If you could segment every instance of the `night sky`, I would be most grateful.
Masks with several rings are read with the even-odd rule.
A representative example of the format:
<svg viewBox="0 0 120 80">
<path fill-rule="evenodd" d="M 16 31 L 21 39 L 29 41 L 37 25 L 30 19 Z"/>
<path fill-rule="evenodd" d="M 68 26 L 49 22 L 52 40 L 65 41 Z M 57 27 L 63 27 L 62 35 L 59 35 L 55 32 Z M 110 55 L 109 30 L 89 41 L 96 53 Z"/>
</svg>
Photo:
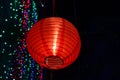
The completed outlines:
<svg viewBox="0 0 120 80">
<path fill-rule="evenodd" d="M 46 69 L 46 76 L 47 74 L 49 79 L 44 79 L 47 80 L 120 80 L 120 48 L 120 13 L 119 11 L 120 7 L 118 3 L 116 2 L 100 1 L 94 2 L 96 1 L 91 1 L 71 0 L 56 0 L 55 15 L 52 15 L 52 0 L 46 0 L 45 6 L 46 7 L 42 8 L 39 2 L 39 0 L 36 0 L 37 7 L 38 17 L 39 20 L 46 17 L 55 16 L 63 17 L 74 24 L 79 32 L 81 38 L 82 46 L 80 54 L 78 58 L 73 64 L 66 68 L 59 70 L 54 71 Z M 7 24 L 3 24 L 5 23 L 3 19 L 2 18 L 3 16 L 7 17 L 11 14 L 6 14 L 7 8 L 5 9 L 0 9 L 0 33 L 2 33 L 2 29 L 7 29 L 5 30 L 9 33 L 5 36 L 8 36 L 8 38 L 0 38 L 0 65 L 3 64 L 7 64 L 8 61 L 7 61 L 9 57 L 5 54 L 1 54 L 2 48 L 6 46 L 1 43 L 5 41 L 10 41 L 14 48 L 17 46 L 17 40 L 16 40 L 20 35 L 19 28 L 15 27 L 13 28 L 11 25 L 15 20 L 12 21 Z M 8 7 L 10 6 L 6 5 L 7 4 L 7 0 L 0 0 L 0 5 L 1 5 Z M 11 30 L 14 30 L 16 34 L 11 37 L 9 35 Z M 4 67 L 0 66 L 1 70 L 2 69 Z M 13 49 L 11 50 L 6 50 L 9 51 L 15 50 Z M 2 74 L 1 72 L 0 75 Z"/>
</svg>

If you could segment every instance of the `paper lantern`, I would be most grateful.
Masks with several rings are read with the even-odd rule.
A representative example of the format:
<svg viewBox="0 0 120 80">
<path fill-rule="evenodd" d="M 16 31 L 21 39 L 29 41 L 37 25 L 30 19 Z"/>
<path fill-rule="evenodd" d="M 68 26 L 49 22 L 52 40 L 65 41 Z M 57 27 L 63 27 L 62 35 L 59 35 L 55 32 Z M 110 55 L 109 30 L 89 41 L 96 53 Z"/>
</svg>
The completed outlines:
<svg viewBox="0 0 120 80">
<path fill-rule="evenodd" d="M 34 25 L 33 26 L 28 33 L 26 41 L 28 50 L 33 59 L 42 66 L 51 69 L 59 69 L 64 68 L 68 66 L 74 62 L 77 58 L 79 55 L 80 50 L 81 46 L 81 41 L 79 35 L 79 34 L 73 24 L 68 21 L 65 19 L 58 17 L 48 17 L 50 18 L 45 18 L 41 20 Z"/>
</svg>

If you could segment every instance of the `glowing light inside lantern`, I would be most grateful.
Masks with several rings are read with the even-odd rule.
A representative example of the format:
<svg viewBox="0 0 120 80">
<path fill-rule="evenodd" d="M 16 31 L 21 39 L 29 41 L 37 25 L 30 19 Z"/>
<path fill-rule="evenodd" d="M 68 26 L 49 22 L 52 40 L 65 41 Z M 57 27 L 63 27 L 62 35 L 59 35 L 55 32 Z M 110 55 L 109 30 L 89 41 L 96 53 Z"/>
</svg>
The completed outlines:
<svg viewBox="0 0 120 80">
<path fill-rule="evenodd" d="M 57 34 L 55 36 L 54 34 L 54 38 L 53 49 L 53 55 L 56 56 L 56 53 L 57 43 L 58 31 L 57 29 L 55 33 Z"/>
</svg>

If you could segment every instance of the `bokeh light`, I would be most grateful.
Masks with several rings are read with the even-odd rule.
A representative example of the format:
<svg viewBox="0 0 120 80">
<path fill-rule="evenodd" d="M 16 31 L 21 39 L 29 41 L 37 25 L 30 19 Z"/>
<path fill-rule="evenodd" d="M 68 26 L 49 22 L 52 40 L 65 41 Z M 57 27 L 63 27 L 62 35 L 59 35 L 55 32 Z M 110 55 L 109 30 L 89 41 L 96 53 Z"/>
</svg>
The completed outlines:
<svg viewBox="0 0 120 80">
<path fill-rule="evenodd" d="M 27 51 L 26 46 L 25 40 L 27 31 L 31 28 L 33 24 L 37 22 L 38 18 L 37 10 L 35 0 L 6 0 L 2 2 L 0 0 L 0 52 L 1 50 L 0 56 L 4 57 L 0 60 L 4 60 L 2 61 L 4 62 L 0 63 L 0 67 L 2 67 L 2 69 L 0 71 L 0 80 L 22 80 L 20 79 L 29 80 L 37 80 L 41 78 L 40 76 L 41 76 L 40 70 L 42 69 L 43 70 L 31 57 Z M 5 59 L 6 57 L 7 59 L 7 60 Z"/>
</svg>

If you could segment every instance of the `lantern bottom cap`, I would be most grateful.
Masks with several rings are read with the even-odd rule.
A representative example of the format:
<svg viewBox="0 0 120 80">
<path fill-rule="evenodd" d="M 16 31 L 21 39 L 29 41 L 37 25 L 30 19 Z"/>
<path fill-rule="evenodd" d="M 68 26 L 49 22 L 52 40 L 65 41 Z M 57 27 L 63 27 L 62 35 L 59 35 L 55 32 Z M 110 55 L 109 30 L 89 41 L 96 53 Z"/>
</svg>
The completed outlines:
<svg viewBox="0 0 120 80">
<path fill-rule="evenodd" d="M 63 66 L 63 61 L 60 57 L 54 56 L 50 56 L 46 58 L 45 59 L 45 63 L 48 67 L 52 69 L 56 69 L 60 67 L 62 64 Z"/>
</svg>

